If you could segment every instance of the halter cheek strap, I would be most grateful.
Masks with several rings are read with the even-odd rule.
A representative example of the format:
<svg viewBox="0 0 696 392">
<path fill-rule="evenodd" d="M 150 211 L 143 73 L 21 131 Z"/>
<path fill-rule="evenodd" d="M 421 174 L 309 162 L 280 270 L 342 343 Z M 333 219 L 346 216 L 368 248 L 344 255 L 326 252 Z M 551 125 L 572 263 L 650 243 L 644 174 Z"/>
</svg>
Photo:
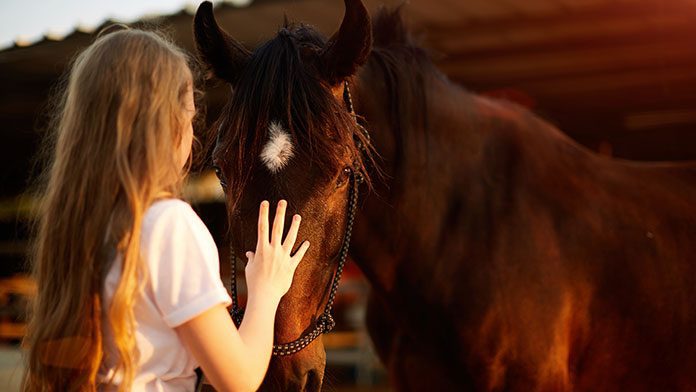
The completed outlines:
<svg viewBox="0 0 696 392">
<path fill-rule="evenodd" d="M 317 317 L 313 328 L 308 332 L 292 342 L 274 345 L 272 353 L 275 356 L 284 356 L 296 353 L 306 347 L 319 336 L 332 330 L 336 324 L 332 314 L 333 305 L 348 253 L 357 206 L 359 185 L 365 180 L 362 172 L 354 167 L 351 168 L 346 225 L 344 237 L 338 256 L 338 264 L 330 288 L 328 300 L 323 312 Z M 230 314 L 238 328 L 243 320 L 244 309 L 240 308 L 237 296 L 236 267 L 235 253 L 230 246 L 232 308 Z M 357 128 L 369 143 L 370 139 L 368 131 L 357 121 L 357 117 L 354 111 L 352 99 L 347 81 L 345 81 L 343 97 L 348 111 L 353 116 Z M 365 153 L 367 147 L 354 135 L 355 144 L 361 152 Z"/>
</svg>

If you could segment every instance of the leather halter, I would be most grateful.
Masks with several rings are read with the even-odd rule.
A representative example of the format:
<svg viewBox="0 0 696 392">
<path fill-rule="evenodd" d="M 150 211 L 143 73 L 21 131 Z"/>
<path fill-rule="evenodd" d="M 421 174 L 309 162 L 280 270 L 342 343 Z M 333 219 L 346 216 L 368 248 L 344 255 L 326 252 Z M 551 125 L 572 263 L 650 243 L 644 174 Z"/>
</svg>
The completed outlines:
<svg viewBox="0 0 696 392">
<path fill-rule="evenodd" d="M 338 265 L 334 274 L 332 283 L 329 290 L 329 297 L 323 312 L 317 317 L 313 329 L 291 342 L 279 344 L 274 344 L 272 352 L 273 356 L 285 356 L 298 352 L 306 347 L 319 336 L 332 330 L 336 324 L 332 314 L 333 305 L 345 263 L 347 258 L 357 206 L 358 192 L 358 186 L 365 180 L 362 171 L 354 164 L 350 169 L 350 178 L 346 227 L 343 241 L 338 256 Z M 235 324 L 239 327 L 243 318 L 244 309 L 240 308 L 237 296 L 236 265 L 234 253 L 230 247 L 232 309 L 230 313 Z M 353 117 L 357 128 L 369 142 L 369 133 L 363 126 L 358 123 L 356 115 L 354 111 L 352 99 L 347 81 L 345 81 L 343 97 L 348 111 Z M 354 141 L 361 152 L 365 153 L 366 148 L 354 134 Z"/>
</svg>

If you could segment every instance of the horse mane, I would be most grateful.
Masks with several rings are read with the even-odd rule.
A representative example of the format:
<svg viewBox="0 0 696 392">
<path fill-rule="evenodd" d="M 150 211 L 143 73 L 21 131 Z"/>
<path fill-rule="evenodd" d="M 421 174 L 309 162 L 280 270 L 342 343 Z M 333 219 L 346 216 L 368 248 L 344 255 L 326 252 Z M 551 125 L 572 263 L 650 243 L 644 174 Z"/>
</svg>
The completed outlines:
<svg viewBox="0 0 696 392">
<path fill-rule="evenodd" d="M 385 102 L 389 124 L 397 143 L 397 162 L 404 158 L 404 150 L 408 141 L 421 140 L 428 137 L 428 110 L 427 81 L 429 77 L 445 78 L 435 66 L 432 61 L 430 52 L 419 44 L 406 24 L 402 15 L 404 4 L 391 9 L 382 6 L 373 20 L 373 48 L 365 67 L 369 74 L 373 74 L 375 79 L 383 81 L 386 92 Z"/>
</svg>

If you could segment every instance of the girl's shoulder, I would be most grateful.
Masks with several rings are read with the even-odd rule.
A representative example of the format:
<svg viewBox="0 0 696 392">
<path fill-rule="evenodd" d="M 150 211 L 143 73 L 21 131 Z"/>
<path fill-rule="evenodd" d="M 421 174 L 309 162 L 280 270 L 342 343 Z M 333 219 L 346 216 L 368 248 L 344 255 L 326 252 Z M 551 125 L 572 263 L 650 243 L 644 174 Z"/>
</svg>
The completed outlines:
<svg viewBox="0 0 696 392">
<path fill-rule="evenodd" d="M 162 219 L 177 217 L 190 218 L 192 217 L 200 219 L 193 209 L 190 204 L 183 200 L 175 198 L 167 198 L 163 199 L 159 199 L 154 201 L 146 210 L 143 217 L 143 222 L 150 222 Z"/>
<path fill-rule="evenodd" d="M 163 231 L 167 232 L 180 228 L 174 231 L 184 234 L 181 232 L 192 231 L 204 233 L 209 235 L 207 228 L 203 222 L 193 209 L 190 204 L 183 200 L 175 198 L 158 199 L 150 205 L 145 212 L 142 225 L 144 234 L 154 231 Z"/>
<path fill-rule="evenodd" d="M 146 209 L 145 216 L 154 215 L 158 215 L 165 211 L 193 211 L 191 205 L 185 201 L 181 199 L 175 198 L 161 198 L 156 200 Z"/>
</svg>

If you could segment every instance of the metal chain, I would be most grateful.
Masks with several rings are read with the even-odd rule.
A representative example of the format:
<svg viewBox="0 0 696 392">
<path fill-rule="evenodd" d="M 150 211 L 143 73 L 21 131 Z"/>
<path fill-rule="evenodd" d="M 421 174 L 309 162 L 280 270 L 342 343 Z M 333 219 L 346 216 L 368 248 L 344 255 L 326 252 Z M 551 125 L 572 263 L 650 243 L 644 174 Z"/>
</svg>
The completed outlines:
<svg viewBox="0 0 696 392">
<path fill-rule="evenodd" d="M 323 313 L 317 317 L 314 328 L 310 332 L 291 342 L 282 344 L 273 345 L 273 356 L 284 356 L 293 354 L 305 348 L 319 336 L 332 330 L 336 324 L 331 313 L 348 253 L 357 207 L 359 184 L 364 181 L 363 173 L 352 167 L 348 204 L 348 211 L 345 234 L 341 248 L 338 255 L 338 265 L 334 275 L 329 293 L 329 297 Z M 241 324 L 245 310 L 239 306 L 237 295 L 236 268 L 236 256 L 230 243 L 231 284 L 230 291 L 231 291 L 232 307 L 230 315 L 238 328 Z M 347 80 L 344 84 L 344 99 L 350 113 L 356 121 L 357 127 L 362 131 L 369 143 L 370 138 L 367 130 L 358 123 L 354 110 Z M 356 138 L 356 144 L 361 151 L 365 152 L 365 146 Z"/>
</svg>

